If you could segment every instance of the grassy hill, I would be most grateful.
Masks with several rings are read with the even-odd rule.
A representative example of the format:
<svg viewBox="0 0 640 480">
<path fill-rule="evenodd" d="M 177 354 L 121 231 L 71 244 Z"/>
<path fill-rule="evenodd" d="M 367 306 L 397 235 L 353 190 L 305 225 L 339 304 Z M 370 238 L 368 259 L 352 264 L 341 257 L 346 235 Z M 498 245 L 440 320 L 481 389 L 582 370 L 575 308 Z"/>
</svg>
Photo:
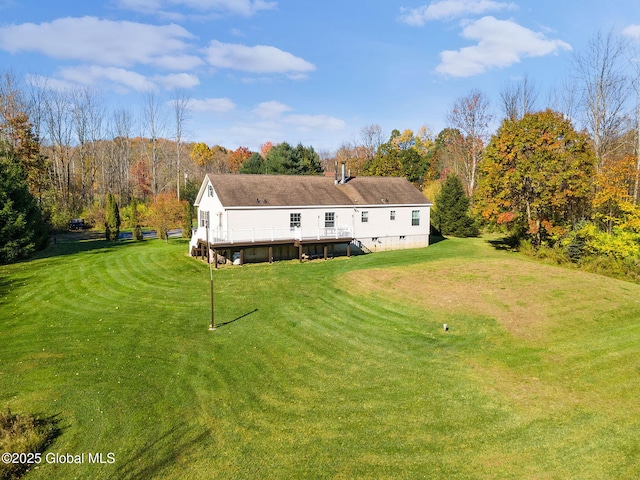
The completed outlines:
<svg viewBox="0 0 640 480">
<path fill-rule="evenodd" d="M 0 408 L 56 417 L 62 433 L 47 451 L 62 454 L 114 453 L 113 464 L 40 464 L 26 478 L 140 479 L 145 478 L 325 478 L 342 479 L 457 478 L 624 479 L 640 477 L 640 286 L 586 273 L 537 264 L 514 253 L 498 251 L 481 239 L 452 240 L 421 249 L 305 263 L 285 262 L 222 269 L 214 273 L 218 330 L 210 332 L 209 268 L 186 256 L 186 242 L 58 243 L 44 258 L 0 268 Z"/>
</svg>

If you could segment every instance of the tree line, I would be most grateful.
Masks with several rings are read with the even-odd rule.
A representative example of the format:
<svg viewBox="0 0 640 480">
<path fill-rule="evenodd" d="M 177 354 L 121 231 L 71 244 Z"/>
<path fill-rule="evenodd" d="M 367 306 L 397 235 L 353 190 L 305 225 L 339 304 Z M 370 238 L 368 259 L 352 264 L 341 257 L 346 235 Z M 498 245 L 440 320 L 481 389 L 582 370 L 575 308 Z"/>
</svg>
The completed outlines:
<svg viewBox="0 0 640 480">
<path fill-rule="evenodd" d="M 336 152 L 316 151 L 310 146 L 266 142 L 257 153 L 241 146 L 233 151 L 219 145 L 184 142 L 184 132 L 188 121 L 189 97 L 179 91 L 167 104 L 155 92 L 144 96 L 142 112 L 136 122 L 127 110 L 108 111 L 99 94 L 88 88 L 62 92 L 38 83 L 22 86 L 8 73 L 0 82 L 0 132 L 4 158 L 19 164 L 25 185 L 41 215 L 50 224 L 62 229 L 70 217 L 85 216 L 100 226 L 104 221 L 109 193 L 121 207 L 123 222 L 134 229 L 157 198 L 193 201 L 204 173 L 298 174 L 313 175 L 333 170 L 335 162 L 344 162 L 351 175 L 403 176 L 437 200 L 433 215 L 443 233 L 469 235 L 483 227 L 503 230 L 518 240 L 526 240 L 536 249 L 546 246 L 571 250 L 573 260 L 604 252 L 610 256 L 620 256 L 611 245 L 623 237 L 625 258 L 638 257 L 637 206 L 640 198 L 639 119 L 632 99 L 637 98 L 638 63 L 629 62 L 630 45 L 612 33 L 594 35 L 586 48 L 573 56 L 572 81 L 546 94 L 546 101 L 530 77 L 504 84 L 494 105 L 482 91 L 474 90 L 452 102 L 445 129 L 435 134 L 426 127 L 385 132 L 376 123 L 362 127 L 359 138 L 344 143 Z M 165 112 L 171 110 L 170 122 Z"/>
</svg>

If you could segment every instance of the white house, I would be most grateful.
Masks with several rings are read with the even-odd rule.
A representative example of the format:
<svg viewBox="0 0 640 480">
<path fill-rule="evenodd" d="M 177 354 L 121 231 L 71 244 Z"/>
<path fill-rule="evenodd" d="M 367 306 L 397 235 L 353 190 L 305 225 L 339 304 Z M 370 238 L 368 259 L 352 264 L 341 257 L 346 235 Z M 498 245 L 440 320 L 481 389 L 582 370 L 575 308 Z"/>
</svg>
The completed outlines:
<svg viewBox="0 0 640 480">
<path fill-rule="evenodd" d="M 350 254 L 352 248 L 371 252 L 383 250 L 422 247 L 428 245 L 430 228 L 430 203 L 407 179 L 395 177 L 363 177 L 345 178 L 344 173 L 340 180 L 324 176 L 209 174 L 205 177 L 194 205 L 198 208 L 198 228 L 194 231 L 190 245 L 191 256 L 205 256 L 208 244 L 215 253 L 243 261 L 270 261 L 280 259 Z"/>
</svg>

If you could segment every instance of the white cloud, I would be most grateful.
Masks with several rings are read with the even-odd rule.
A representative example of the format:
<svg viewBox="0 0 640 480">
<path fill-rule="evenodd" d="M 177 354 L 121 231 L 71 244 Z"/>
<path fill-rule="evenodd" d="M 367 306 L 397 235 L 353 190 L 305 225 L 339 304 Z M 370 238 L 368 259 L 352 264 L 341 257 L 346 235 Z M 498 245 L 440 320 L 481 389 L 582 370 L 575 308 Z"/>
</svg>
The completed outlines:
<svg viewBox="0 0 640 480">
<path fill-rule="evenodd" d="M 170 15 L 171 9 L 177 9 L 182 12 L 186 7 L 198 12 L 216 12 L 244 16 L 252 16 L 261 11 L 274 9 L 278 4 L 272 1 L 258 0 L 120 0 L 116 3 L 119 7 L 147 14 L 151 13 L 155 14 Z"/>
<path fill-rule="evenodd" d="M 327 131 L 343 129 L 346 125 L 344 121 L 335 117 L 324 115 L 306 115 L 303 114 L 299 115 L 288 115 L 285 120 L 287 124 L 291 124 L 302 130 L 323 130 Z"/>
<path fill-rule="evenodd" d="M 155 77 L 154 78 L 158 83 L 167 89 L 184 88 L 186 89 L 193 88 L 199 85 L 200 81 L 198 77 L 192 74 L 184 73 L 180 73 L 178 74 L 171 74 L 163 76 Z"/>
<path fill-rule="evenodd" d="M 184 40 L 193 37 L 188 31 L 177 25 L 156 26 L 126 21 L 112 21 L 87 16 L 78 18 L 67 17 L 40 24 L 29 23 L 0 27 L 0 48 L 12 53 L 27 52 L 36 52 L 58 59 L 75 60 L 116 67 L 130 67 L 137 64 L 153 65 L 172 70 L 189 69 L 204 63 L 200 58 L 186 53 L 190 47 Z"/>
<path fill-rule="evenodd" d="M 67 88 L 74 85 L 108 85 L 124 94 L 131 91 L 146 92 L 155 90 L 159 85 L 169 90 L 177 88 L 192 88 L 200 83 L 198 77 L 187 73 L 163 75 L 157 75 L 149 77 L 130 70 L 118 67 L 106 67 L 94 65 L 62 68 L 58 73 L 59 80 L 47 79 L 47 85 L 51 85 L 51 82 L 62 82 L 61 85 L 67 85 Z"/>
<path fill-rule="evenodd" d="M 498 20 L 490 15 L 476 21 L 463 28 L 462 37 L 479 42 L 475 45 L 463 48 L 457 51 L 448 50 L 441 53 L 441 63 L 436 67 L 436 71 L 442 74 L 457 77 L 468 77 L 482 73 L 489 69 L 506 67 L 519 62 L 524 57 L 538 57 L 556 53 L 560 50 L 572 50 L 571 46 L 564 41 L 547 39 L 543 34 L 532 31 L 512 21 Z"/>
<path fill-rule="evenodd" d="M 204 112 L 225 113 L 233 110 L 237 107 L 234 102 L 227 98 L 208 98 L 204 99 L 191 100 L 189 103 L 189 109 L 198 112 Z"/>
<path fill-rule="evenodd" d="M 471 14 L 478 15 L 493 11 L 510 10 L 518 8 L 514 3 L 508 3 L 491 0 L 441 0 L 432 3 L 414 8 L 401 8 L 400 20 L 412 26 L 423 26 L 427 21 L 436 20 L 443 20 L 461 17 Z"/>
<path fill-rule="evenodd" d="M 259 104 L 254 108 L 252 112 L 256 115 L 262 118 L 276 118 L 287 112 L 292 110 L 292 108 L 282 103 L 275 101 L 267 101 Z"/>
<path fill-rule="evenodd" d="M 636 40 L 640 40 L 640 25 L 631 25 L 623 29 L 622 33 L 625 35 L 635 39 Z"/>
<path fill-rule="evenodd" d="M 256 73 L 296 73 L 313 71 L 317 68 L 312 63 L 272 46 L 259 45 L 251 47 L 245 45 L 224 43 L 213 40 L 205 51 L 209 62 L 213 67 L 231 69 Z"/>
<path fill-rule="evenodd" d="M 71 82 L 67 81 L 35 74 L 27 74 L 25 78 L 28 84 L 31 85 L 38 86 L 39 88 L 48 89 L 55 91 L 63 92 L 68 91 L 79 85 L 75 82 Z"/>
<path fill-rule="evenodd" d="M 287 105 L 277 101 L 269 101 L 258 104 L 251 112 L 263 121 L 271 121 L 275 124 L 280 123 L 288 129 L 293 126 L 302 131 L 313 130 L 320 130 L 329 131 L 341 129 L 345 127 L 345 122 L 338 118 L 325 115 L 299 114 L 287 114 L 294 109 Z"/>
<path fill-rule="evenodd" d="M 168 70 L 190 70 L 204 64 L 204 61 L 199 57 L 191 55 L 184 55 L 179 54 L 175 55 L 161 55 L 155 58 L 152 63 L 155 66 Z"/>
<path fill-rule="evenodd" d="M 105 81 L 115 85 L 119 90 L 124 91 L 131 90 L 144 92 L 152 90 L 156 87 L 155 83 L 143 75 L 123 68 L 115 67 L 89 66 L 87 67 L 71 67 L 62 69 L 58 74 L 65 81 L 83 85 L 93 85 L 105 82 Z"/>
</svg>

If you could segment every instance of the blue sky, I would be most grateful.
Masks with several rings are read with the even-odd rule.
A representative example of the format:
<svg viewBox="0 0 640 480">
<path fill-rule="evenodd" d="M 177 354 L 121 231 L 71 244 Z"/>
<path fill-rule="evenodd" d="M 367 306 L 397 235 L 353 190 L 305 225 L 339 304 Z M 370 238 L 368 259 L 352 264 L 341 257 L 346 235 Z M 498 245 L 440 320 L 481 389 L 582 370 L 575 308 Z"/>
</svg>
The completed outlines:
<svg viewBox="0 0 640 480">
<path fill-rule="evenodd" d="M 385 130 L 428 127 L 435 133 L 446 126 L 446 117 L 454 101 L 477 88 L 487 95 L 499 116 L 499 91 L 509 82 L 527 76 L 539 89 L 539 105 L 545 108 L 546 92 L 571 74 L 569 63 L 573 52 L 583 49 L 590 36 L 599 31 L 622 31 L 640 23 L 640 3 L 618 0 L 599 1 L 577 0 L 502 1 L 498 0 L 388 0 L 379 2 L 358 0 L 115 0 L 84 2 L 69 1 L 0 0 L 0 70 L 8 70 L 21 78 L 36 78 L 54 88 L 95 87 L 110 109 L 128 108 L 133 116 L 140 116 L 146 92 L 153 90 L 167 103 L 179 88 L 191 97 L 188 126 L 188 139 L 234 149 L 241 145 L 257 150 L 264 141 L 300 143 L 331 151 L 344 143 L 358 139 L 364 125 L 378 124 Z M 171 137 L 170 110 L 166 103 L 167 129 L 165 136 Z"/>
</svg>

